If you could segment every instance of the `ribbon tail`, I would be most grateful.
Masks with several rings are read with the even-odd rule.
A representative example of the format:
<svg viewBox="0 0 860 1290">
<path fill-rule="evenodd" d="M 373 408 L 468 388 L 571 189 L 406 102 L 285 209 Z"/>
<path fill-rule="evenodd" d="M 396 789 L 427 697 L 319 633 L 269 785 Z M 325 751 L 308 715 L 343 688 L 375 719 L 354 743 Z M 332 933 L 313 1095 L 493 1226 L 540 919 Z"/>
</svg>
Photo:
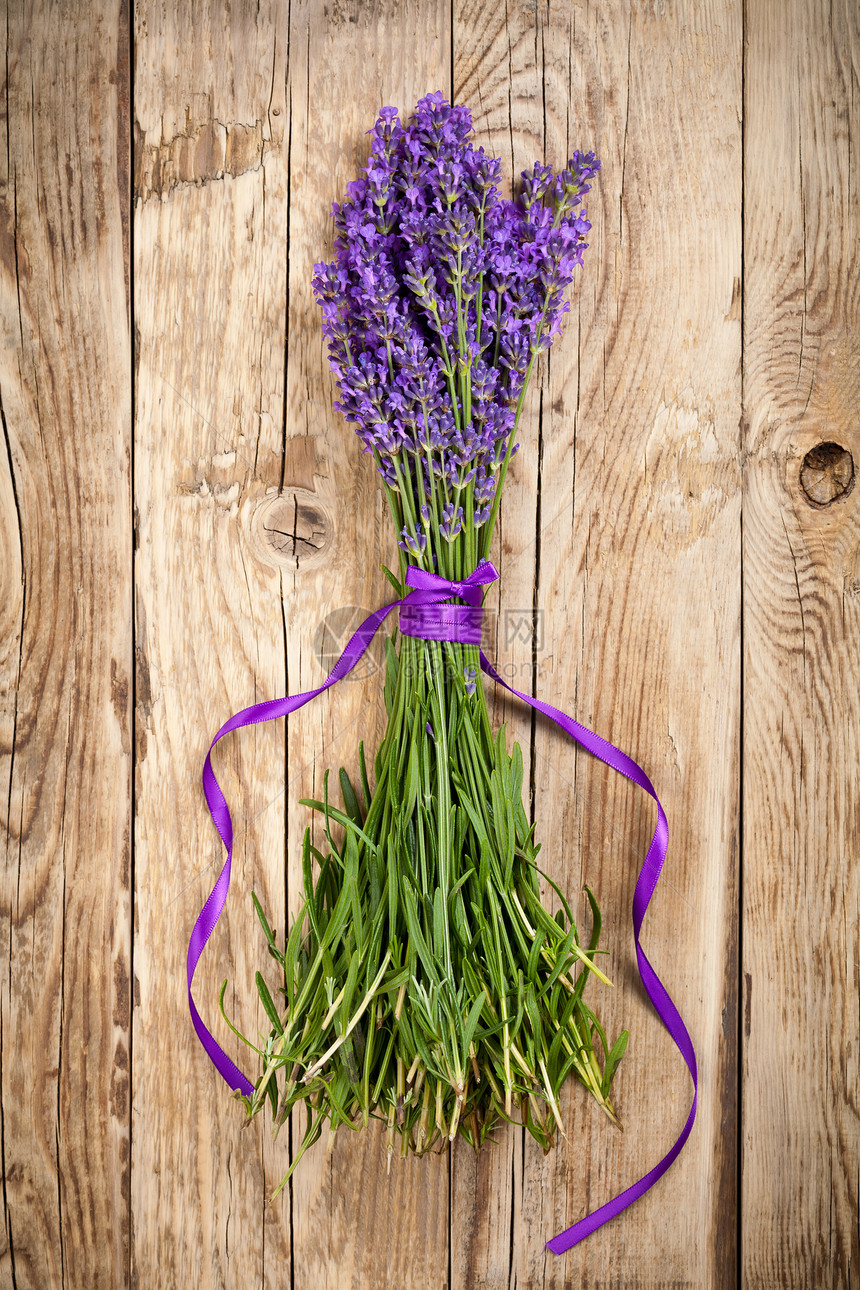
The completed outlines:
<svg viewBox="0 0 860 1290">
<path fill-rule="evenodd" d="M 189 1009 L 195 1030 L 211 1061 L 229 1086 L 246 1097 L 251 1096 L 254 1086 L 222 1049 L 200 1018 L 192 997 L 192 984 L 196 968 L 204 948 L 216 925 L 224 908 L 229 890 L 233 849 L 233 831 L 231 815 L 226 800 L 212 768 L 211 754 L 219 740 L 233 731 L 254 724 L 279 718 L 297 710 L 348 674 L 361 659 L 379 627 L 390 612 L 404 601 L 394 601 L 371 614 L 359 626 L 323 683 L 313 690 L 252 705 L 235 714 L 217 731 L 206 757 L 203 773 L 203 787 L 210 813 L 226 850 L 226 860 L 205 904 L 196 921 L 189 942 L 187 956 L 187 984 Z"/>
<path fill-rule="evenodd" d="M 657 803 L 658 819 L 648 852 L 637 879 L 632 910 L 634 936 L 640 979 L 655 1010 L 684 1058 L 693 1083 L 693 1100 L 686 1123 L 674 1145 L 658 1164 L 629 1188 L 547 1242 L 547 1248 L 556 1254 L 564 1253 L 621 1212 L 647 1192 L 668 1169 L 680 1153 L 693 1127 L 697 1109 L 697 1062 L 691 1038 L 677 1009 L 642 949 L 639 937 L 643 919 L 660 876 L 668 845 L 668 826 L 663 808 L 647 775 L 630 757 L 553 706 L 521 692 L 508 685 L 481 652 L 480 658 L 483 671 L 504 688 L 531 707 L 548 717 L 590 753 L 644 789 Z"/>
</svg>

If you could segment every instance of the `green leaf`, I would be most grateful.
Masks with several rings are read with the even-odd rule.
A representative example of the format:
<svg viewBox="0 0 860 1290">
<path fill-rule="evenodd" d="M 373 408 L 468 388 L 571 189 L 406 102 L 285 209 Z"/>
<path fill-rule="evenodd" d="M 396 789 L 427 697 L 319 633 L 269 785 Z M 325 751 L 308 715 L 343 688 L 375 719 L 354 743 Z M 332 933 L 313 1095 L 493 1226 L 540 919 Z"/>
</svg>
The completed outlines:
<svg viewBox="0 0 860 1290">
<path fill-rule="evenodd" d="M 225 977 L 219 995 L 219 1009 L 224 1020 L 232 1032 L 244 1043 L 250 1048 L 262 1057 L 263 1055 L 260 1049 L 249 1040 L 241 1033 L 227 1016 L 223 1001 L 228 981 Z"/>
<path fill-rule="evenodd" d="M 353 953 L 350 963 L 346 981 L 344 987 L 344 995 L 335 1018 L 336 1030 L 342 1034 L 346 1029 L 350 1018 L 349 1016 L 361 964 L 361 959 L 358 953 Z"/>
<path fill-rule="evenodd" d="M 346 812 L 355 824 L 361 826 L 363 821 L 357 797 L 345 769 L 341 767 L 339 774 L 342 795 Z"/>
<path fill-rule="evenodd" d="M 400 580 L 396 576 L 388 567 L 383 564 L 381 568 L 394 590 L 397 597 L 402 598 L 404 594 Z"/>
<path fill-rule="evenodd" d="M 462 893 L 458 888 L 450 899 L 451 917 L 455 932 L 461 945 L 468 955 L 471 951 L 472 937 Z"/>
<path fill-rule="evenodd" d="M 488 889 L 488 895 L 492 895 L 492 915 L 495 931 L 500 940 L 505 952 L 512 979 L 515 979 L 518 969 L 511 942 L 507 934 L 509 926 L 502 920 L 501 910 L 495 891 L 491 885 Z"/>
<path fill-rule="evenodd" d="M 321 945 L 324 949 L 333 950 L 349 920 L 352 897 L 349 883 L 344 882 L 325 929 Z"/>
<path fill-rule="evenodd" d="M 475 871 L 473 867 L 469 867 L 461 876 L 453 886 L 449 895 L 449 902 L 453 902 L 453 897 Z M 458 854 L 456 850 L 454 854 Z"/>
<path fill-rule="evenodd" d="M 296 965 L 302 937 L 302 931 L 305 913 L 307 909 L 307 902 L 304 902 L 298 916 L 291 929 L 287 942 L 284 967 L 285 982 L 290 1015 L 292 1014 L 297 991 L 296 972 Z"/>
<path fill-rule="evenodd" d="M 394 1046 L 395 1034 L 393 1028 L 388 1037 L 388 1041 L 382 1059 L 380 1063 L 378 1076 L 371 1095 L 371 1105 L 377 1105 L 388 1075 L 388 1068 L 390 1064 Z"/>
<path fill-rule="evenodd" d="M 489 842 L 487 831 L 482 816 L 466 794 L 460 797 L 460 806 L 465 809 L 474 830 L 478 838 L 479 843 L 483 844 Z"/>
<path fill-rule="evenodd" d="M 309 919 L 317 944 L 322 940 L 319 922 L 319 911 L 315 897 L 311 859 L 310 829 L 306 828 L 304 835 L 302 853 L 303 886 L 306 896 L 306 905 Z"/>
<path fill-rule="evenodd" d="M 523 762 L 522 753 L 519 743 L 515 742 L 512 749 L 512 753 L 509 763 L 508 796 L 511 802 L 521 802 L 523 775 Z"/>
<path fill-rule="evenodd" d="M 559 1013 L 555 1013 L 556 1019 L 556 1031 L 551 1043 L 547 1063 L 548 1067 L 553 1067 L 558 1060 L 561 1048 L 566 1035 L 566 1029 L 571 1019 L 574 1010 L 577 1005 L 577 997 L 573 994 L 565 994 L 564 1003 Z"/>
<path fill-rule="evenodd" d="M 389 940 L 393 941 L 397 931 L 398 887 L 398 879 L 396 859 L 396 846 L 393 832 L 388 835 L 387 848 L 388 864 L 387 868 L 388 910 L 388 926 Z"/>
<path fill-rule="evenodd" d="M 252 891 L 252 901 L 259 920 L 261 924 L 266 938 L 270 947 L 277 948 L 274 935 L 271 929 L 255 892 Z"/>
<path fill-rule="evenodd" d="M 434 952 L 438 961 L 444 962 L 445 936 L 444 931 L 446 919 L 446 911 L 444 895 L 441 888 L 437 887 L 434 894 L 433 905 L 433 928 Z"/>
<path fill-rule="evenodd" d="M 390 719 L 393 711 L 399 671 L 399 659 L 390 636 L 385 638 L 386 668 L 384 687 L 384 700 L 387 713 Z"/>
<path fill-rule="evenodd" d="M 404 880 L 403 886 L 404 906 L 410 938 L 420 959 L 429 980 L 434 983 L 438 982 L 438 976 L 434 959 L 429 950 L 418 920 L 415 894 L 410 883 Z"/>
<path fill-rule="evenodd" d="M 352 912 L 351 928 L 358 952 L 362 954 L 364 949 L 365 935 L 362 907 L 360 896 L 359 867 L 359 861 L 357 845 L 353 835 L 350 831 L 346 838 L 346 847 L 347 865 L 344 882 L 345 887 L 349 889 Z"/>
<path fill-rule="evenodd" d="M 542 1045 L 542 1027 L 537 998 L 533 982 L 529 981 L 525 990 L 525 1004 L 536 1045 Z"/>
<path fill-rule="evenodd" d="M 378 852 L 375 856 L 371 856 L 369 861 L 370 869 L 370 911 L 373 921 L 375 922 L 381 906 L 382 888 L 382 862 Z"/>
<path fill-rule="evenodd" d="M 410 745 L 409 755 L 403 795 L 403 813 L 406 818 L 410 818 L 414 810 L 417 799 L 420 778 L 419 772 L 418 744 L 414 732 Z"/>
<path fill-rule="evenodd" d="M 626 1050 L 629 1038 L 629 1032 L 625 1029 L 619 1036 L 609 1053 L 606 1060 L 601 1090 L 604 1096 L 608 1094 L 614 1074 Z"/>
<path fill-rule="evenodd" d="M 545 936 L 544 932 L 538 929 L 530 950 L 527 968 L 527 976 L 530 981 L 534 981 L 536 979 L 538 964 L 538 959 L 545 942 Z"/>
<path fill-rule="evenodd" d="M 469 1052 L 486 999 L 483 990 L 475 1000 L 470 1009 L 468 1017 L 464 1028 L 462 1057 L 464 1064 L 469 1060 Z"/>
<path fill-rule="evenodd" d="M 561 902 L 569 924 L 575 926 L 575 922 L 571 908 L 562 890 L 554 880 L 544 871 L 532 861 L 526 860 L 527 864 L 533 865 L 534 869 L 544 878 L 559 898 Z"/>
<path fill-rule="evenodd" d="M 364 745 L 363 741 L 359 741 L 358 749 L 359 763 L 363 794 L 365 802 L 365 811 L 369 810 L 372 798 L 367 771 L 365 758 Z"/>
<path fill-rule="evenodd" d="M 545 997 L 550 991 L 564 971 L 569 967 L 572 954 L 572 949 L 576 935 L 576 929 L 571 927 L 562 943 L 552 948 L 549 952 L 555 955 L 555 961 L 548 976 L 540 989 L 539 997 Z"/>
<path fill-rule="evenodd" d="M 454 825 L 453 834 L 454 838 L 453 847 L 453 855 L 458 856 L 463 855 L 465 837 L 470 825 L 468 814 L 460 807 L 454 806 Z"/>
<path fill-rule="evenodd" d="M 257 971 L 255 977 L 257 987 L 260 998 L 264 1008 L 274 1028 L 280 1036 L 283 1032 L 283 1027 L 281 1021 L 267 985 L 261 973 Z"/>
<path fill-rule="evenodd" d="M 498 769 L 494 769 L 490 778 L 491 797 L 493 812 L 493 825 L 502 858 L 507 862 L 507 854 L 510 846 L 511 855 L 513 848 L 513 838 L 508 836 L 507 825 L 507 813 L 505 807 L 504 793 Z"/>
<path fill-rule="evenodd" d="M 380 899 L 377 909 L 373 916 L 371 925 L 370 944 L 365 956 L 368 963 L 368 973 L 371 973 L 372 965 L 382 957 L 382 948 L 385 925 L 385 916 L 388 904 Z M 368 982 L 371 976 L 368 975 Z"/>
<path fill-rule="evenodd" d="M 325 830 L 329 843 L 332 852 L 337 853 L 337 849 L 332 838 L 330 828 L 330 809 L 328 791 L 328 782 L 330 771 L 326 769 L 323 776 L 323 802 L 319 804 L 318 809 L 322 810 L 324 815 Z"/>
<path fill-rule="evenodd" d="M 525 998 L 524 979 L 522 973 L 518 971 L 517 978 L 517 1010 L 515 1019 L 510 1031 L 511 1040 L 514 1040 L 520 1028 L 525 1009 Z"/>
<path fill-rule="evenodd" d="M 491 768 L 487 761 L 484 751 L 481 747 L 468 709 L 464 708 L 463 713 L 463 723 L 462 728 L 469 746 L 472 764 L 476 773 L 480 774 L 481 779 L 487 780 L 491 772 Z"/>
<path fill-rule="evenodd" d="M 596 900 L 590 888 L 586 885 L 585 889 L 591 910 L 593 923 L 591 936 L 589 946 L 589 955 L 591 956 L 598 947 L 602 926 L 602 917 Z"/>
<path fill-rule="evenodd" d="M 403 967 L 391 975 L 385 978 L 379 988 L 379 994 L 389 994 L 394 991 L 398 991 L 402 985 L 408 982 L 412 975 L 408 967 Z M 368 970 L 368 984 L 371 971 L 375 972 L 375 968 L 369 965 Z"/>
<path fill-rule="evenodd" d="M 582 1012 L 588 1019 L 590 1023 L 599 1036 L 603 1050 L 604 1058 L 608 1058 L 609 1047 L 605 1031 L 595 1014 L 592 1011 L 586 1004 L 580 1003 L 579 1007 Z"/>
<path fill-rule="evenodd" d="M 267 1093 L 269 1100 L 273 1118 L 277 1117 L 278 1092 L 277 1081 L 277 1074 L 275 1073 L 269 1081 L 267 1085 Z"/>
<path fill-rule="evenodd" d="M 347 815 L 338 809 L 325 802 L 321 802 L 316 799 L 307 799 L 301 798 L 300 803 L 318 811 L 324 811 L 328 817 L 343 825 L 347 830 L 352 832 L 365 843 L 374 854 L 378 851 L 377 846 L 366 832 Z M 331 850 L 335 850 L 333 842 Z"/>
</svg>

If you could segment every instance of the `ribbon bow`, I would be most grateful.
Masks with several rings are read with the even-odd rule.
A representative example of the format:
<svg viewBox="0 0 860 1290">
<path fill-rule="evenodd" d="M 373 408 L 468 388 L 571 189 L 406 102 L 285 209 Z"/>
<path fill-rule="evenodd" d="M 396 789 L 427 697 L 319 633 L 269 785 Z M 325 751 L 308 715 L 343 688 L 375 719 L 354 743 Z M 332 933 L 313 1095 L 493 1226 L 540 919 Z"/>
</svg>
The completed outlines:
<svg viewBox="0 0 860 1290">
<path fill-rule="evenodd" d="M 482 587 L 498 579 L 498 573 L 491 561 L 483 561 L 466 579 L 459 581 L 445 579 L 434 573 L 415 566 L 409 566 L 406 577 L 407 584 L 415 589 L 401 602 L 400 629 L 402 634 L 425 639 L 453 641 L 470 644 L 479 644 L 481 637 L 482 602 L 483 598 Z M 440 600 L 446 600 L 452 596 L 460 596 L 466 604 L 440 604 Z"/>
</svg>

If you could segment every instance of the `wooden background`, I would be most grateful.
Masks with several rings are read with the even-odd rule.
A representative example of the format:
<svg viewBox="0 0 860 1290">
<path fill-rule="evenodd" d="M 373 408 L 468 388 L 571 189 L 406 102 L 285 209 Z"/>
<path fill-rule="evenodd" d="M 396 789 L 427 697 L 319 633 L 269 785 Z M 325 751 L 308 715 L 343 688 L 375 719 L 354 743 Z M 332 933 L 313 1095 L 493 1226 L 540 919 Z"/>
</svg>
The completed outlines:
<svg viewBox="0 0 860 1290">
<path fill-rule="evenodd" d="M 0 1285 L 18 1290 L 58 1287 L 485 1288 L 860 1287 L 858 1069 L 860 1050 L 860 489 L 815 507 L 800 484 L 804 455 L 827 440 L 860 457 L 860 10 L 855 0 L 505 0 L 252 0 L 74 4 L 10 0 L 6 10 L 5 149 L 0 141 L 0 857 L 0 1136 L 3 1218 Z M 588 206 L 594 233 L 571 313 L 533 392 L 501 515 L 497 659 L 522 682 L 632 753 L 652 778 L 670 817 L 670 853 L 643 939 L 693 1033 L 702 1071 L 699 1122 L 677 1166 L 632 1210 L 561 1259 L 544 1252 L 544 1240 L 639 1177 L 674 1141 L 687 1113 L 690 1080 L 636 983 L 629 926 L 630 895 L 654 818 L 649 799 L 519 711 L 494 702 L 526 749 L 531 797 L 548 865 L 580 909 L 587 880 L 604 908 L 615 988 L 603 1007 L 633 1034 L 617 1083 L 622 1135 L 573 1087 L 564 1101 L 570 1141 L 548 1159 L 513 1129 L 476 1160 L 468 1148 L 386 1169 L 375 1131 L 310 1153 L 277 1203 L 263 1203 L 286 1167 L 300 1125 L 273 1144 L 262 1120 L 248 1129 L 194 1037 L 184 995 L 186 939 L 222 860 L 198 782 L 208 740 L 229 713 L 253 701 L 320 684 L 317 627 L 330 612 L 380 603 L 392 541 L 372 466 L 335 412 L 309 273 L 331 244 L 330 205 L 363 160 L 377 107 L 404 108 L 437 87 L 472 107 L 480 140 L 514 175 L 536 158 L 562 163 L 574 147 L 596 147 L 605 167 Z M 300 796 L 317 792 L 326 766 L 355 766 L 358 737 L 375 744 L 382 732 L 378 673 L 340 688 L 283 724 L 246 731 L 217 754 L 239 833 L 231 901 L 198 972 L 194 996 L 217 1033 L 216 988 L 229 975 L 228 1005 L 248 1031 L 260 1025 L 252 974 L 264 962 L 249 895 L 256 888 L 280 929 L 298 900 Z M 542 640 L 520 629 L 541 610 Z"/>
</svg>

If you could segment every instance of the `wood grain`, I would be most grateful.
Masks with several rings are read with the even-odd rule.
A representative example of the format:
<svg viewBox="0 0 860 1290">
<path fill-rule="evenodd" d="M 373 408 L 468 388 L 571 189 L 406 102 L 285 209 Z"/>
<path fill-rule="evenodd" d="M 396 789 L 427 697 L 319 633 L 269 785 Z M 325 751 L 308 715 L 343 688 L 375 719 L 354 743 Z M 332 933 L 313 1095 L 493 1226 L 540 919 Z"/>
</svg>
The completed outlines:
<svg viewBox="0 0 860 1290">
<path fill-rule="evenodd" d="M 390 597 L 380 565 L 396 560 L 395 538 L 373 466 L 351 429 L 331 406 L 336 393 L 326 360 L 318 311 L 309 288 L 313 263 L 330 254 L 333 235 L 330 209 L 368 156 L 367 133 L 381 105 L 392 104 L 407 112 L 427 90 L 450 87 L 450 24 L 448 7 L 442 4 L 361 3 L 347 0 L 337 4 L 293 3 L 291 10 L 291 99 L 289 305 L 286 435 L 314 437 L 318 464 L 317 490 L 331 499 L 337 538 L 323 569 L 284 572 L 288 690 L 302 691 L 319 684 L 324 673 L 309 646 L 321 619 L 351 604 L 370 610 Z M 394 1285 L 412 1290 L 432 1290 L 447 1285 L 449 1250 L 449 1156 L 394 1161 L 387 1174 L 382 1126 L 374 1125 L 367 1134 L 339 1134 L 329 1159 L 323 1142 L 298 1165 L 291 1190 L 296 1290 Z M 300 903 L 300 845 L 310 813 L 294 804 L 299 797 L 321 797 L 323 772 L 344 765 L 352 777 L 358 771 L 358 739 L 374 750 L 385 731 L 380 673 L 343 685 L 289 719 L 289 790 L 292 802 L 288 826 L 290 911 L 294 914 Z M 292 1142 L 297 1147 L 306 1122 L 294 1113 Z"/>
<path fill-rule="evenodd" d="M 583 911 L 585 882 L 594 887 L 605 913 L 615 991 L 599 1000 L 612 1029 L 631 1028 L 630 1054 L 617 1086 L 627 1133 L 620 1137 L 575 1086 L 565 1100 L 569 1141 L 545 1161 L 527 1137 L 520 1173 L 514 1172 L 512 1266 L 517 1285 L 727 1285 L 734 1274 L 733 1228 L 722 1217 L 734 1210 L 734 928 L 739 695 L 740 321 L 736 301 L 740 275 L 740 24 L 735 5 L 626 7 L 609 14 L 584 6 L 511 13 L 506 24 L 476 3 L 463 6 L 461 27 L 475 47 L 460 80 L 477 114 L 496 104 L 500 119 L 530 117 L 533 152 L 514 161 L 565 159 L 574 147 L 595 147 L 605 166 L 589 202 L 593 243 L 564 336 L 549 357 L 505 505 L 501 556 L 503 615 L 537 608 L 542 638 L 527 643 L 515 663 L 530 688 L 629 750 L 652 776 L 669 815 L 672 842 L 664 882 L 645 927 L 648 950 L 691 1026 L 707 1078 L 696 1136 L 671 1176 L 630 1212 L 561 1260 L 544 1252 L 543 1241 L 645 1173 L 668 1149 L 684 1122 L 690 1091 L 684 1067 L 638 990 L 630 941 L 628 903 L 654 821 L 648 800 L 538 723 L 532 739 L 533 806 L 547 866 Z M 706 176 L 676 158 L 709 156 Z M 665 1226 L 657 1218 L 668 1208 L 678 1216 Z M 481 1242 L 487 1221 L 472 1229 Z"/>
<path fill-rule="evenodd" d="M 803 459 L 822 442 L 835 442 L 860 463 L 860 298 L 858 292 L 860 221 L 858 194 L 860 15 L 855 4 L 795 3 L 749 6 L 746 67 L 745 250 L 745 382 L 747 467 L 744 506 L 744 615 L 745 633 L 744 807 L 743 1276 L 748 1288 L 826 1286 L 841 1290 L 860 1285 L 860 1124 L 858 1112 L 860 874 L 857 867 L 860 789 L 860 494 L 857 489 L 821 508 L 811 505 L 799 484 Z"/>
<path fill-rule="evenodd" d="M 278 1285 L 295 1236 L 295 1283 L 321 1287 L 346 1274 L 373 1284 L 398 1253 L 402 1285 L 423 1285 L 446 1266 L 448 1162 L 423 1170 L 413 1161 L 384 1179 L 378 1134 L 336 1144 L 334 1170 L 323 1149 L 305 1160 L 287 1194 L 264 1213 L 263 1202 L 287 1167 L 299 1124 L 272 1149 L 263 1123 L 240 1139 L 239 1119 L 186 1024 L 184 998 L 174 995 L 176 1054 L 165 1050 L 161 979 L 179 980 L 187 932 L 212 880 L 218 847 L 201 802 L 188 811 L 210 727 L 255 698 L 310 688 L 323 678 L 313 644 L 321 619 L 344 606 L 376 604 L 384 595 L 378 564 L 390 546 L 373 472 L 335 412 L 310 283 L 311 268 L 331 237 L 330 202 L 365 154 L 364 131 L 381 101 L 413 102 L 450 48 L 439 13 L 339 7 L 326 22 L 317 7 L 293 6 L 228 17 L 215 6 L 203 22 L 213 55 L 173 75 L 170 54 L 189 15 L 139 11 L 136 117 L 140 383 L 137 490 L 140 530 L 138 623 L 140 716 L 138 843 L 139 936 L 149 951 L 142 967 L 137 1043 L 146 1075 L 135 1089 L 137 1273 L 142 1282 L 171 1250 L 167 1265 L 178 1280 L 199 1270 L 215 1284 L 251 1278 Z M 337 759 L 354 772 L 360 735 L 373 747 L 381 735 L 379 713 L 368 723 L 366 693 L 345 685 L 336 698 L 292 719 L 286 746 L 283 730 L 260 728 L 230 751 L 241 771 L 224 789 L 245 826 L 230 911 L 209 948 L 194 991 L 213 1010 L 218 982 L 229 968 L 236 985 L 232 1006 L 240 1022 L 256 1016 L 252 974 L 262 960 L 244 868 L 276 925 L 283 928 L 284 899 L 294 914 L 300 899 L 300 840 L 308 814 L 295 799 L 320 793 L 322 770 Z M 274 493 L 321 510 L 330 557 L 325 563 L 274 543 L 264 521 Z M 191 1125 L 184 1104 L 164 1115 L 177 1063 L 202 1109 Z M 379 1212 L 403 1215 L 403 1241 L 394 1226 L 389 1248 L 369 1238 Z M 179 1186 L 206 1241 L 202 1260 L 194 1226 L 178 1231 L 172 1217 Z M 228 164 L 232 137 L 260 141 L 244 172 Z M 155 899 L 166 859 L 176 876 L 166 898 Z M 324 110 L 327 88 L 338 75 L 346 95 Z M 147 1181 L 150 1168 L 169 1174 L 170 1186 L 154 1191 Z M 416 1211 L 427 1216 L 423 1257 L 415 1228 Z M 229 95 L 222 77 L 225 59 L 239 85 Z M 409 58 L 416 45 L 427 53 L 423 67 Z M 364 51 L 348 71 L 346 48 Z M 188 631 L 175 631 L 178 613 L 187 615 Z M 170 681 L 194 675 L 193 687 Z"/>
<path fill-rule="evenodd" d="M 266 541 L 256 525 L 257 510 L 282 480 L 287 198 L 285 127 L 286 9 L 269 5 L 138 6 L 136 13 L 135 176 L 136 427 L 135 431 L 137 720 L 136 903 L 133 1117 L 134 1285 L 248 1286 L 277 1281 L 290 1256 L 289 1215 L 262 1203 L 288 1163 L 287 1145 L 241 1129 L 242 1116 L 189 1027 L 184 982 L 187 938 L 224 858 L 199 788 L 203 757 L 216 729 L 237 708 L 285 691 L 284 634 L 277 567 L 257 556 Z M 231 910 L 212 937 L 195 979 L 195 996 L 204 1021 L 243 1069 L 252 1055 L 231 1036 L 217 1013 L 218 988 L 228 977 L 227 1008 L 251 1038 L 262 1028 L 253 981 L 261 957 L 249 897 L 254 888 L 278 927 L 283 927 L 284 730 L 259 726 L 218 748 L 214 768 L 234 809 L 235 845 Z M 229 140 L 256 139 L 241 165 L 226 165 Z"/>
<path fill-rule="evenodd" d="M 0 1283 L 20 1290 L 79 1285 L 114 1287 L 127 1284 L 129 1264 L 129 991 L 131 910 L 131 569 L 129 244 L 128 17 L 121 4 L 94 5 L 93 22 L 81 25 L 69 10 L 37 3 L 9 6 L 4 16 L 7 39 L 4 148 L 0 148 L 0 410 L 4 439 L 0 452 L 0 846 L 0 1094 L 4 1225 L 0 1243 Z"/>
<path fill-rule="evenodd" d="M 860 1287 L 858 1078 L 860 707 L 860 431 L 858 13 L 853 0 L 589 2 L 360 0 L 140 0 L 130 34 L 127 5 L 109 1 L 88 7 L 9 4 L 0 155 L 0 965 L 0 1289 L 98 1287 L 492 1290 Z M 394 537 L 372 466 L 337 412 L 309 279 L 331 246 L 330 207 L 363 161 L 374 111 L 441 87 L 472 108 L 480 143 L 502 159 L 506 181 L 536 159 L 563 162 L 576 147 L 597 149 L 604 166 L 589 203 L 593 239 L 561 338 L 537 373 L 502 505 L 492 631 L 502 673 L 630 751 L 651 777 L 670 818 L 670 853 L 643 944 L 690 1026 L 701 1064 L 700 1118 L 682 1159 L 646 1198 L 565 1257 L 545 1254 L 544 1240 L 636 1179 L 675 1141 L 689 1101 L 687 1072 L 637 985 L 628 920 L 634 880 L 654 823 L 646 797 L 497 694 L 493 714 L 522 745 L 543 860 L 585 918 L 584 883 L 599 896 L 615 989 L 592 995 L 613 1032 L 629 1025 L 632 1043 L 615 1085 L 625 1134 L 615 1132 L 574 1084 L 563 1099 L 569 1140 L 546 1159 L 514 1128 L 476 1159 L 469 1148 L 386 1166 L 378 1130 L 317 1145 L 275 1204 L 265 1204 L 301 1140 L 301 1116 L 274 1142 L 262 1118 L 248 1130 L 191 1029 L 183 985 L 187 937 L 223 859 L 199 786 L 205 749 L 222 720 L 246 703 L 318 685 L 330 660 L 320 633 L 385 600 Z M 359 737 L 375 749 L 384 729 L 380 676 L 371 670 L 278 725 L 242 731 L 215 754 L 237 832 L 231 901 L 198 969 L 194 994 L 208 1026 L 252 1078 L 257 1070 L 218 1017 L 217 988 L 228 977 L 227 1009 L 248 1034 L 267 1027 L 252 981 L 265 962 L 249 899 L 255 889 L 279 931 L 300 903 L 300 840 L 326 768 L 355 770 Z"/>
<path fill-rule="evenodd" d="M 509 196 L 522 171 L 546 152 L 543 73 L 542 22 L 537 5 L 497 6 L 469 0 L 455 6 L 454 96 L 471 108 L 480 146 L 503 161 L 502 195 Z M 534 538 L 540 526 L 539 475 L 539 434 L 544 378 L 540 364 L 526 397 L 518 437 L 521 446 L 507 477 L 492 556 L 502 576 L 488 594 L 487 603 L 495 612 L 495 638 L 491 653 L 505 679 L 520 689 L 532 690 L 532 637 L 535 597 Z M 459 1287 L 495 1287 L 523 1278 L 516 1245 L 521 1236 L 522 1187 L 525 1132 L 510 1127 L 496 1133 L 497 1143 L 477 1156 L 464 1144 L 457 1144 L 454 1154 L 454 1201 L 452 1207 L 452 1285 Z M 524 706 L 499 689 L 487 694 L 495 724 L 507 723 L 509 744 L 517 739 L 523 751 L 524 784 L 534 783 L 532 718 Z M 529 1239 L 540 1248 L 553 1233 L 534 1229 Z"/>
</svg>

